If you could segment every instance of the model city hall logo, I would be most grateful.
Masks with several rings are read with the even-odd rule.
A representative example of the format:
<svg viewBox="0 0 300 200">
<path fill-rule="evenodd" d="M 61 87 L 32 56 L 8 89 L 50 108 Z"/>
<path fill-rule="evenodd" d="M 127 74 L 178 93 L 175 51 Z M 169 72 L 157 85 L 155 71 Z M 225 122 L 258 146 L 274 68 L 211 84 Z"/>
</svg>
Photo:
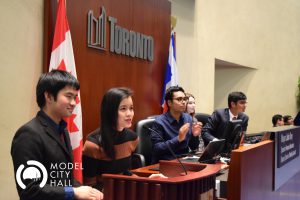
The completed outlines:
<svg viewBox="0 0 300 200">
<path fill-rule="evenodd" d="M 153 61 L 154 57 L 153 50 L 154 52 L 154 41 L 153 37 L 121 27 L 122 26 L 117 25 L 117 18 L 109 16 L 107 20 L 106 14 L 106 10 L 102 5 L 101 9 L 101 13 L 98 18 L 94 17 L 92 9 L 88 13 L 88 31 L 87 35 L 88 43 L 88 47 L 102 50 L 106 50 L 106 22 L 109 21 L 110 32 L 109 30 L 110 38 L 110 42 L 109 46 L 110 52 L 123 55 L 146 60 Z"/>
<path fill-rule="evenodd" d="M 32 181 L 38 182 L 40 181 L 39 187 L 41 187 L 41 188 L 46 184 L 48 176 L 46 168 L 39 162 L 38 161 L 30 160 L 28 161 L 27 162 L 27 167 L 28 168 L 24 169 L 25 167 L 22 163 L 18 168 L 16 174 L 16 179 L 19 186 L 23 189 L 27 188 L 26 187 L 26 186 L 23 182 L 24 180 L 29 179 L 34 180 Z"/>
<path fill-rule="evenodd" d="M 26 162 L 27 166 L 23 164 L 20 165 L 17 170 L 16 175 L 17 184 L 23 189 L 27 188 L 24 182 L 35 182 L 39 183 L 39 187 L 44 187 L 47 182 L 48 181 L 49 186 L 55 186 L 70 187 L 72 186 L 71 181 L 71 172 L 75 167 L 75 169 L 79 169 L 83 170 L 81 164 L 75 163 L 51 163 L 50 166 L 50 170 L 49 175 L 44 165 L 37 161 L 34 160 L 30 160 Z"/>
</svg>

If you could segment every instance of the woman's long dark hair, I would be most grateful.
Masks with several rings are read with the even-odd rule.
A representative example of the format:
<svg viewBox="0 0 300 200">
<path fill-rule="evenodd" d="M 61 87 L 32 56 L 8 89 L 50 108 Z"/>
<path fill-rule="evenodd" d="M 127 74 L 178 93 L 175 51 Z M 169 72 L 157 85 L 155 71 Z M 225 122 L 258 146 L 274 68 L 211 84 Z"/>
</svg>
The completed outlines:
<svg viewBox="0 0 300 200">
<path fill-rule="evenodd" d="M 120 87 L 122 88 L 113 88 L 107 91 L 105 95 L 103 97 L 101 105 L 101 112 L 100 142 L 107 156 L 112 159 L 115 159 L 114 140 L 117 130 L 118 112 L 119 106 L 122 100 L 131 96 L 132 96 L 133 92 L 128 88 Z"/>
</svg>

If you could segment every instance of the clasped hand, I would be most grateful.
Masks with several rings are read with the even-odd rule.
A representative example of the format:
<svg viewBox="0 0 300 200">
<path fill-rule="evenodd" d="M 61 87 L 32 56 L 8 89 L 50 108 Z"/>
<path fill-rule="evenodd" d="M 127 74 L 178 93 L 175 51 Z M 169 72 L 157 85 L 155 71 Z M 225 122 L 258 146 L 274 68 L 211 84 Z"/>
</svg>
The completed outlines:
<svg viewBox="0 0 300 200">
<path fill-rule="evenodd" d="M 195 122 L 197 123 L 193 123 L 192 130 L 192 132 L 193 136 L 197 137 L 198 136 L 202 133 L 201 132 L 203 124 L 200 122 Z"/>
<path fill-rule="evenodd" d="M 190 123 L 186 123 L 179 129 L 178 140 L 180 142 L 181 142 L 185 139 L 186 135 L 188 132 L 190 127 Z M 197 137 L 198 136 L 201 134 L 202 127 L 202 123 L 200 122 L 195 122 L 197 123 L 193 123 L 192 128 L 192 132 L 193 136 Z"/>
</svg>

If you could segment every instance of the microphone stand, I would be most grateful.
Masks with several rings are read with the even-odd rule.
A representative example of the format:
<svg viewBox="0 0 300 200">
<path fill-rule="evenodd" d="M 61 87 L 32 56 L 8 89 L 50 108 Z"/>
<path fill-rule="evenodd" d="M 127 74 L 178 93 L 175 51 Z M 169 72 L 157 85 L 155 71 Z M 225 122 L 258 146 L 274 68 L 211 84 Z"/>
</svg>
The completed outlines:
<svg viewBox="0 0 300 200">
<path fill-rule="evenodd" d="M 185 173 L 185 175 L 187 175 L 187 171 L 185 167 L 182 163 L 177 157 L 174 152 L 170 147 L 159 133 L 153 129 L 149 127 L 146 126 L 142 126 L 145 128 L 153 132 L 160 137 L 165 144 L 172 155 L 180 164 Z"/>
</svg>

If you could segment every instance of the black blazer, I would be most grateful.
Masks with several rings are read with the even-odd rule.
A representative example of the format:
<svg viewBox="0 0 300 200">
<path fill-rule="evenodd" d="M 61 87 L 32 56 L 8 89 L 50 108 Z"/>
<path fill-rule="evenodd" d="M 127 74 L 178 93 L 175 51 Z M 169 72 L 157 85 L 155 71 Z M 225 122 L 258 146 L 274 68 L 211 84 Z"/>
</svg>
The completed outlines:
<svg viewBox="0 0 300 200">
<path fill-rule="evenodd" d="M 11 154 L 13 161 L 15 176 L 16 179 L 16 172 L 21 163 L 27 167 L 27 160 L 34 160 L 43 164 L 48 173 L 48 179 L 46 185 L 40 189 L 39 182 L 35 182 L 27 179 L 25 184 L 27 188 L 23 189 L 16 183 L 20 199 L 29 200 L 46 200 L 50 199 L 61 200 L 65 199 L 64 187 L 61 186 L 57 186 L 60 180 L 62 184 L 75 185 L 79 184 L 74 182 L 72 171 L 67 169 L 62 171 L 70 172 L 68 176 L 65 172 L 60 178 L 50 178 L 50 171 L 57 171 L 60 169 L 51 169 L 51 164 L 55 164 L 59 165 L 59 163 L 72 163 L 73 159 L 72 154 L 72 149 L 70 143 L 69 133 L 66 130 L 64 135 L 65 145 L 53 125 L 46 119 L 45 114 L 40 111 L 35 118 L 34 118 L 26 124 L 21 127 L 16 133 L 13 139 L 11 149 Z M 52 184 L 54 180 L 56 184 Z M 53 177 L 56 176 L 53 172 Z"/>
<path fill-rule="evenodd" d="M 202 134 L 201 135 L 204 141 L 205 145 L 206 145 L 215 138 L 222 139 L 227 139 L 223 137 L 223 133 L 226 128 L 228 122 L 230 121 L 229 116 L 229 110 L 230 109 L 227 108 L 223 109 L 216 109 L 208 119 L 208 121 L 205 125 L 202 130 Z M 243 113 L 239 113 L 237 119 L 241 119 L 242 121 L 242 125 L 243 131 L 246 131 L 247 129 L 249 117 L 245 114 Z"/>
</svg>

